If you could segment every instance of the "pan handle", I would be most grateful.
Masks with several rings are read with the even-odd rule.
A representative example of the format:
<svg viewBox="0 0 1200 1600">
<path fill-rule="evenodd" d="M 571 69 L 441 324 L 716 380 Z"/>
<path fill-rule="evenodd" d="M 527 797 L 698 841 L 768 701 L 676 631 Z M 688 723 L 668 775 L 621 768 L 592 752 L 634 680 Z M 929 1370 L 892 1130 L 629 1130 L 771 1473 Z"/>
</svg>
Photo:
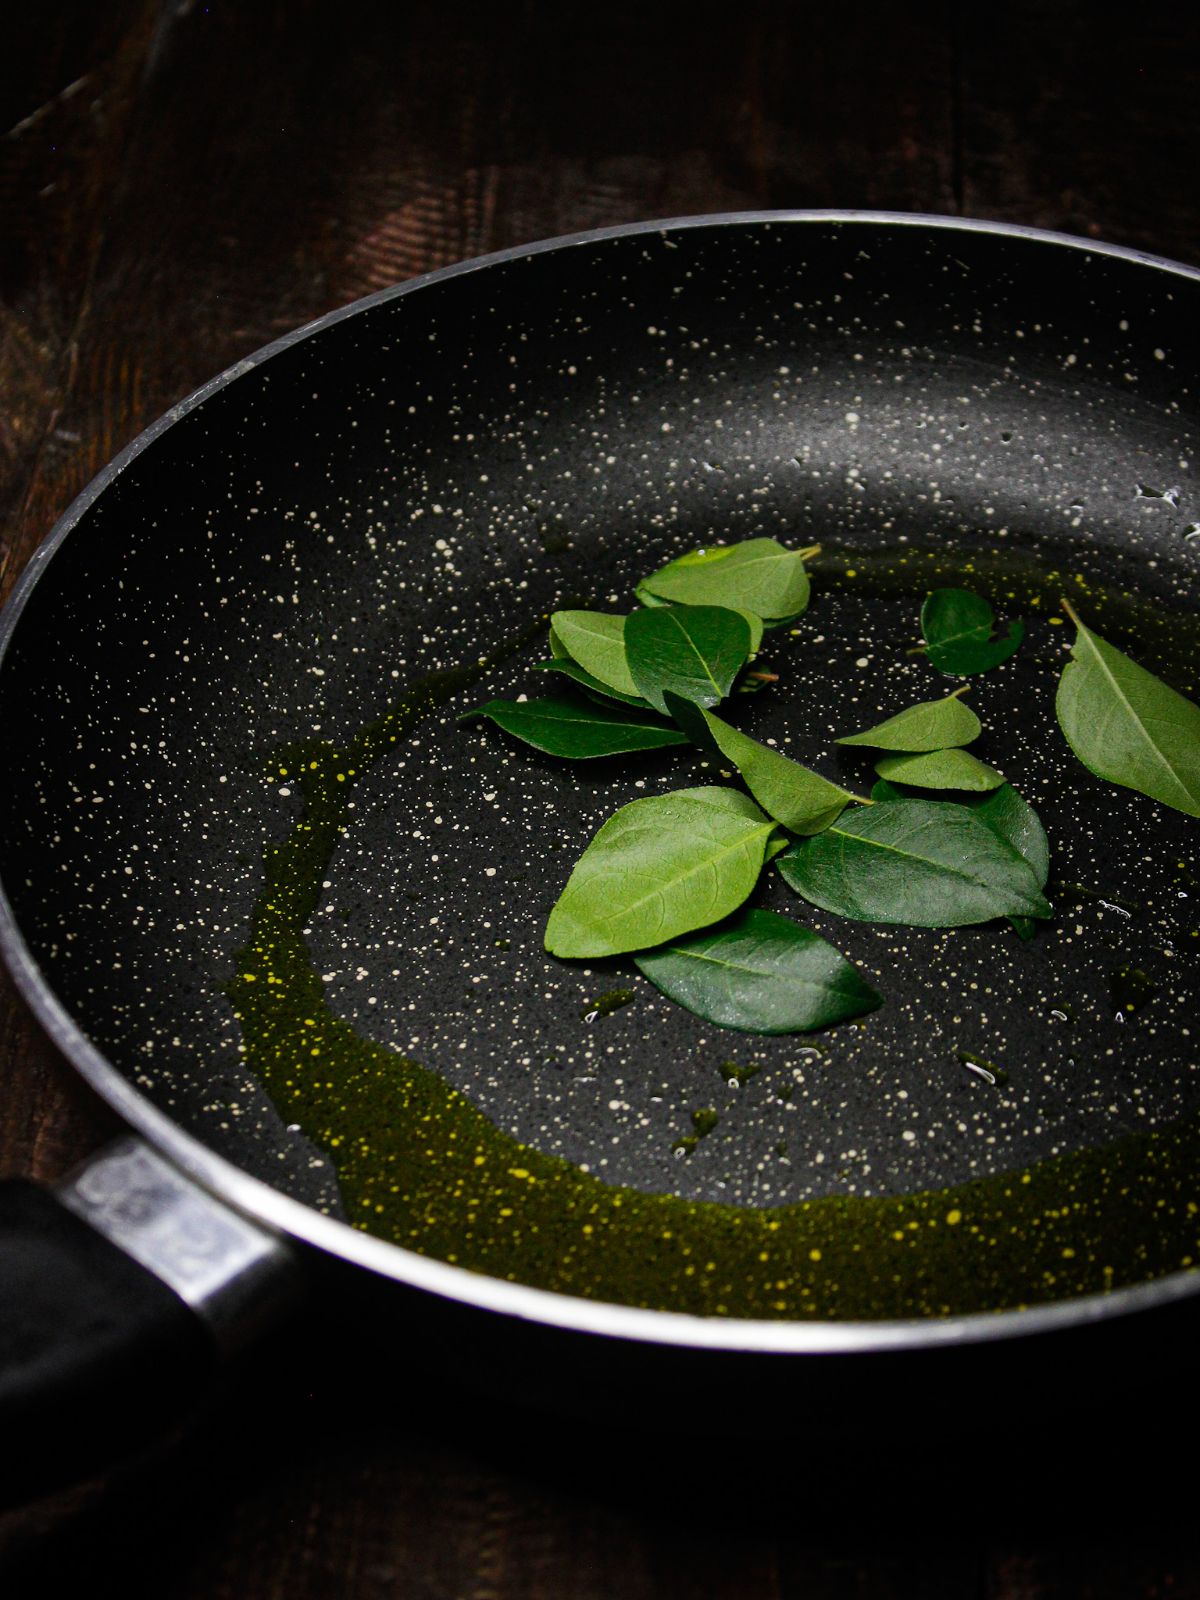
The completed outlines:
<svg viewBox="0 0 1200 1600">
<path fill-rule="evenodd" d="M 105 1148 L 54 1192 L 19 1179 L 0 1183 L 0 1504 L 11 1504 L 72 1482 L 172 1433 L 204 1404 L 221 1359 L 296 1299 L 301 1276 L 295 1249 L 214 1199 L 139 1139 L 128 1136 Z"/>
</svg>

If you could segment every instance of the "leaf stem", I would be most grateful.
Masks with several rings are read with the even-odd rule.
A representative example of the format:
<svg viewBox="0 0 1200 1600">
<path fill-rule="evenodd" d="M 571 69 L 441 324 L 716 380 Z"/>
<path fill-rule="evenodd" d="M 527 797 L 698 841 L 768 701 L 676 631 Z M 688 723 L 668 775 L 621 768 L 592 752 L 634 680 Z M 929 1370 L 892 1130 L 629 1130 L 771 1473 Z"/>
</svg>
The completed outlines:
<svg viewBox="0 0 1200 1600">
<path fill-rule="evenodd" d="M 957 699 L 970 691 L 972 685 L 968 683 L 962 685 L 947 696 L 948 699 Z"/>
<path fill-rule="evenodd" d="M 809 560 L 821 553 L 822 547 L 819 543 L 804 548 L 797 552 L 798 555 L 803 562 Z"/>
<path fill-rule="evenodd" d="M 1080 618 L 1071 603 L 1065 596 L 1060 596 L 1060 603 L 1067 614 L 1078 629 L 1083 626 Z"/>
<path fill-rule="evenodd" d="M 924 643 L 907 648 L 906 654 L 911 655 L 925 653 L 928 649 L 928 645 Z"/>
</svg>

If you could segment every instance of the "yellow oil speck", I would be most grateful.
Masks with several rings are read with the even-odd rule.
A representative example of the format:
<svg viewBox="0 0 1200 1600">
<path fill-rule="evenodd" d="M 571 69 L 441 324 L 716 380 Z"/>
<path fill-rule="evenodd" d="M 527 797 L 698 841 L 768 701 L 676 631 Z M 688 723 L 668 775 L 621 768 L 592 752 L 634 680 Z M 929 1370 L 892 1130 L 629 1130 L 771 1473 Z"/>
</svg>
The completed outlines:
<svg viewBox="0 0 1200 1600">
<path fill-rule="evenodd" d="M 320 1055 L 320 1051 L 319 1047 L 313 1047 L 310 1052 L 312 1057 L 316 1057 Z"/>
<path fill-rule="evenodd" d="M 1063 625 L 1064 621 L 1064 617 L 1057 615 L 1051 615 L 1046 619 L 1049 624 L 1055 626 Z"/>
<path fill-rule="evenodd" d="M 582 1225 L 581 1232 L 585 1235 L 590 1235 L 594 1233 L 594 1224 L 587 1223 Z"/>
<path fill-rule="evenodd" d="M 251 972 L 246 972 L 241 975 L 243 980 L 246 982 L 253 982 L 257 981 L 257 975 Z"/>
<path fill-rule="evenodd" d="M 1073 1259 L 1076 1253 L 1075 1248 L 1069 1247 L 1063 1247 L 1061 1252 L 1063 1259 Z"/>
<path fill-rule="evenodd" d="M 845 573 L 846 579 L 853 579 L 858 575 L 856 569 L 848 568 Z"/>
<path fill-rule="evenodd" d="M 519 1179 L 528 1179 L 530 1175 L 528 1169 L 521 1167 L 508 1169 L 510 1176 Z"/>
<path fill-rule="evenodd" d="M 809 1251 L 809 1256 L 812 1261 L 819 1261 L 822 1257 L 822 1251 L 818 1248 L 814 1248 Z"/>
<path fill-rule="evenodd" d="M 962 1221 L 962 1211 L 956 1208 L 949 1211 L 946 1215 L 945 1220 L 948 1225 L 956 1225 Z"/>
<path fill-rule="evenodd" d="M 903 1230 L 894 1230 L 892 1234 L 893 1239 L 899 1242 L 903 1242 L 905 1235 Z"/>
<path fill-rule="evenodd" d="M 513 1214 L 513 1208 L 509 1207 L 501 1207 L 498 1214 L 502 1217 L 511 1217 Z"/>
</svg>

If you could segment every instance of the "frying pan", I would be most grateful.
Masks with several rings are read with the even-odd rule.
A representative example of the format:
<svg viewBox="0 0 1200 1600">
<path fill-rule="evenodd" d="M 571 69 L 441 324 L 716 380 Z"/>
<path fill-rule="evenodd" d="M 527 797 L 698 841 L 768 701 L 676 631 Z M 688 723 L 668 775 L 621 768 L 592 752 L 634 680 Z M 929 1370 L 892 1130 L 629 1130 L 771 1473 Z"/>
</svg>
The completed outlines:
<svg viewBox="0 0 1200 1600">
<path fill-rule="evenodd" d="M 22 993 L 76 1068 L 136 1131 L 52 1198 L 22 1185 L 6 1190 L 6 1427 L 35 1451 L 46 1397 L 66 1390 L 80 1418 L 73 1467 L 175 1415 L 221 1347 L 323 1276 L 453 1357 L 485 1340 L 501 1382 L 559 1404 L 688 1391 L 753 1371 L 809 1414 L 896 1400 L 896 1377 L 980 1371 L 1049 1406 L 1063 1359 L 1101 1364 L 1148 1338 L 1169 1371 L 1168 1331 L 1195 1325 L 1195 823 L 1089 776 L 1055 730 L 1052 695 L 1069 637 L 1060 599 L 1187 694 L 1197 691 L 1196 271 L 1122 249 L 1001 225 L 868 213 L 770 213 L 668 221 L 579 235 L 452 267 L 355 303 L 265 348 L 172 409 L 85 489 L 33 559 L 2 618 L 0 945 Z M 979 748 L 1037 807 L 1052 841 L 1054 922 L 1026 944 L 1001 926 L 935 932 L 842 921 L 808 907 L 768 873 L 755 901 L 804 920 L 863 966 L 885 1006 L 826 1035 L 768 1038 L 722 1031 L 672 1005 L 622 963 L 558 964 L 542 950 L 544 918 L 586 839 L 620 803 L 721 777 L 693 751 L 566 765 L 460 718 L 486 698 L 540 692 L 546 616 L 562 605 L 629 610 L 636 580 L 686 549 L 761 535 L 821 548 L 806 616 L 768 640 L 774 687 L 734 708 L 740 725 L 852 785 L 871 776 L 834 738 L 950 687 L 913 648 L 922 596 L 943 583 L 974 588 L 1028 628 L 1023 650 L 971 688 L 986 734 Z"/>
</svg>

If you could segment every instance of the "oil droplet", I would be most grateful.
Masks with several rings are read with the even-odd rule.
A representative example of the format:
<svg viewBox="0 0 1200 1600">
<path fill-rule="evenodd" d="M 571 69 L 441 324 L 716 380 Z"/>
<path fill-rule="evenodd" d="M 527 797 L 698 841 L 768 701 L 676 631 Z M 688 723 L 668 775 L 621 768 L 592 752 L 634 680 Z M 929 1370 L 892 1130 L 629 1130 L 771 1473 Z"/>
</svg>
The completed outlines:
<svg viewBox="0 0 1200 1600">
<path fill-rule="evenodd" d="M 693 1111 L 691 1117 L 694 1133 L 677 1139 L 670 1148 L 677 1157 L 690 1155 L 696 1148 L 700 1140 L 706 1137 L 719 1123 L 719 1114 L 714 1107 L 704 1107 Z"/>
<path fill-rule="evenodd" d="M 728 1085 L 733 1088 L 741 1088 L 756 1075 L 761 1071 L 761 1064 L 753 1062 L 743 1065 L 729 1059 L 721 1064 L 720 1070 Z"/>
<path fill-rule="evenodd" d="M 1009 1080 L 1007 1071 L 990 1061 L 969 1051 L 956 1051 L 957 1058 L 967 1071 L 980 1078 L 991 1086 L 1001 1087 L 1007 1084 Z"/>
<path fill-rule="evenodd" d="M 1178 507 L 1181 493 L 1180 487 L 1176 486 L 1166 489 L 1159 489 L 1143 483 L 1138 483 L 1135 488 L 1135 498 L 1143 498 L 1164 500 L 1173 507 Z"/>
<path fill-rule="evenodd" d="M 1142 1009 L 1158 993 L 1158 987 L 1143 970 L 1129 966 L 1118 966 L 1109 970 L 1108 979 L 1110 1000 L 1117 1020 L 1122 1022 Z"/>
<path fill-rule="evenodd" d="M 607 1017 L 622 1007 L 631 1003 L 635 998 L 635 991 L 616 989 L 607 992 L 588 1002 L 580 1013 L 584 1021 L 590 1023 L 601 1017 Z"/>
</svg>

